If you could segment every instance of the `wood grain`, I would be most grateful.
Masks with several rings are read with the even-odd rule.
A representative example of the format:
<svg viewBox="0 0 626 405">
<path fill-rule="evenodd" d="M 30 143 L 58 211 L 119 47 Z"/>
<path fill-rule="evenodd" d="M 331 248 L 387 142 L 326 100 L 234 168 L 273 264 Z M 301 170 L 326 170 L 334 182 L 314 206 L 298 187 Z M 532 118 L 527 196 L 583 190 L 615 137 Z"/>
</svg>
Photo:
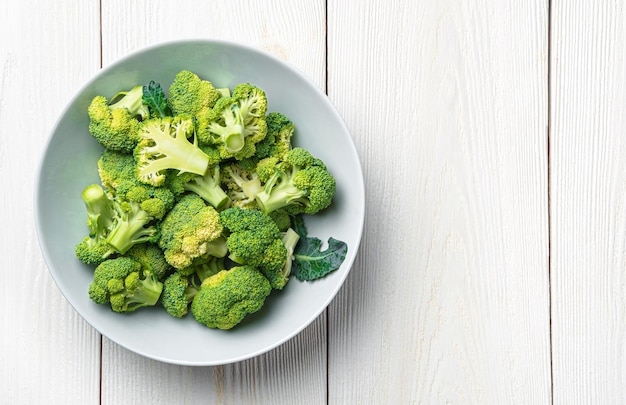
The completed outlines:
<svg viewBox="0 0 626 405">
<path fill-rule="evenodd" d="M 547 67 L 548 1 L 514 3 L 485 0 L 471 3 L 446 1 L 328 2 L 328 93 L 351 129 L 364 163 L 367 195 L 366 230 L 359 256 L 346 285 L 329 310 L 329 396 L 331 404 L 384 403 L 550 403 L 549 291 L 548 286 L 547 131 L 548 115 Z"/>
<path fill-rule="evenodd" d="M 260 357 L 232 365 L 216 367 L 179 367 L 148 360 L 127 351 L 104 338 L 103 343 L 102 397 L 104 403 L 146 403 L 154 404 L 189 403 L 235 403 L 244 404 L 263 403 L 282 404 L 305 403 L 318 404 L 326 401 L 326 317 L 322 316 L 295 338 L 284 345 Z M 263 49 L 290 63 L 307 75 L 323 90 L 325 83 L 325 10 L 323 1 L 276 1 L 244 2 L 164 1 L 160 2 L 140 1 L 102 0 L 103 61 L 105 66 L 130 51 L 156 42 L 181 38 L 216 38 L 236 41 Z"/>
<path fill-rule="evenodd" d="M 558 404 L 587 403 L 626 403 L 626 310 L 626 165 L 623 158 L 626 154 L 625 119 L 626 100 L 625 96 L 626 70 L 624 42 L 626 38 L 626 14 L 623 3 L 616 1 L 592 2 L 575 2 L 555 1 L 553 7 L 551 72 L 553 104 L 550 122 L 551 144 L 551 252 L 552 315 L 554 399 Z"/>
<path fill-rule="evenodd" d="M 0 200 L 0 315 L 0 402 L 10 404 L 60 403 L 67 404 L 97 404 L 99 400 L 99 335 L 77 315 L 60 293 L 46 269 L 35 235 L 33 191 L 40 155 L 57 118 L 74 93 L 99 68 L 98 1 L 54 3 L 40 0 L 1 3 L 0 8 L 0 129 L 0 187 L 3 191 Z"/>
</svg>

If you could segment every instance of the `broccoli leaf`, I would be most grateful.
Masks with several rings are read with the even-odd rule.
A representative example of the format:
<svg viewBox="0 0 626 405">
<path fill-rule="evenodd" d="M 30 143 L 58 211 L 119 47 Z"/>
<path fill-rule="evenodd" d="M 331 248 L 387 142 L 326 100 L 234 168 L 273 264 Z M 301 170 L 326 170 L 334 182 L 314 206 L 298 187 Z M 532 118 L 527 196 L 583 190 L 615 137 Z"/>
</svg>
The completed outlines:
<svg viewBox="0 0 626 405">
<path fill-rule="evenodd" d="M 163 90 L 160 84 L 153 81 L 150 81 L 148 85 L 143 86 L 143 103 L 147 105 L 151 113 L 157 115 L 161 118 L 172 115 L 167 103 L 167 101 Z"/>
<path fill-rule="evenodd" d="M 308 233 L 301 215 L 292 217 L 292 228 L 300 235 L 300 239 L 296 247 L 294 253 L 294 258 L 292 266 L 292 272 L 298 280 L 305 281 L 309 281 L 321 278 L 338 269 L 344 261 L 348 247 L 345 242 L 330 237 L 328 240 L 328 246 L 325 250 L 321 250 L 322 241 L 318 238 L 314 237 L 308 237 Z"/>
</svg>

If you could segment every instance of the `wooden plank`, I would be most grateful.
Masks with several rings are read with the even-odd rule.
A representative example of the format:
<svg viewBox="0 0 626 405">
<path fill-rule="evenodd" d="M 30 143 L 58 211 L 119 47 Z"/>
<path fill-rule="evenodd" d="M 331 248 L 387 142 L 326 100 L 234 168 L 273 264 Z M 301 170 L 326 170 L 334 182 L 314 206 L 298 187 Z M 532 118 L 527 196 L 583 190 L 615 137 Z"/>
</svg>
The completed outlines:
<svg viewBox="0 0 626 405">
<path fill-rule="evenodd" d="M 236 41 L 263 49 L 290 63 L 307 75 L 323 90 L 325 83 L 325 10 L 323 1 L 276 1 L 244 2 L 164 1 L 160 2 L 138 1 L 104 0 L 102 5 L 103 59 L 105 65 L 130 51 L 156 42 L 181 38 L 216 38 Z M 152 404 L 165 404 L 185 402 L 272 403 L 320 403 L 326 400 L 326 317 L 322 316 L 295 338 L 284 345 L 260 357 L 232 365 L 216 367 L 180 367 L 152 361 L 133 354 L 103 338 L 102 398 L 105 403 L 126 402 L 148 402 Z"/>
<path fill-rule="evenodd" d="M 550 120 L 551 213 L 552 245 L 551 262 L 554 401 L 559 404 L 590 403 L 624 403 L 626 399 L 626 354 L 624 347 L 626 340 L 626 276 L 626 165 L 623 160 L 626 155 L 625 118 L 626 52 L 623 45 L 626 35 L 626 12 L 621 2 L 554 1 L 553 5 L 551 77 L 552 109 Z"/>
<path fill-rule="evenodd" d="M 0 199 L 0 220 L 3 230 L 0 234 L 0 382 L 1 402 L 16 404 L 53 403 L 60 404 L 97 404 L 99 400 L 99 369 L 100 337 L 69 305 L 55 285 L 47 270 L 35 235 L 33 189 L 40 157 L 49 134 L 66 104 L 83 83 L 99 69 L 99 1 L 67 2 L 50 2 L 42 0 L 2 2 L 0 6 L 0 84 L 0 188 L 4 190 Z"/>
<path fill-rule="evenodd" d="M 367 195 L 366 230 L 360 253 L 346 285 L 329 309 L 329 396 L 331 404 L 391 403 L 551 403 L 549 328 L 547 136 L 548 114 L 548 1 L 508 2 L 485 0 L 469 3 L 449 1 L 397 1 L 328 2 L 328 93 L 351 129 L 364 163 Z"/>
</svg>

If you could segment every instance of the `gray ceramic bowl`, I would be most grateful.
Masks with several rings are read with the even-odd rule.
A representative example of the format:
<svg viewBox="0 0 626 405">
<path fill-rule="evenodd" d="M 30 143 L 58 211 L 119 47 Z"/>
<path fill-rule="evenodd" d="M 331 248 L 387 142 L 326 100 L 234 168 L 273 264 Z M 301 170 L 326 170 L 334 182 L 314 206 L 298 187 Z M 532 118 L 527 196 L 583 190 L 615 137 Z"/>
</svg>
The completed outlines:
<svg viewBox="0 0 626 405">
<path fill-rule="evenodd" d="M 80 90 L 64 111 L 53 129 L 41 161 L 36 186 L 36 226 L 42 252 L 50 272 L 62 293 L 81 316 L 107 338 L 136 353 L 165 362 L 186 365 L 218 365 L 242 360 L 264 353 L 291 338 L 313 321 L 329 304 L 343 283 L 352 265 L 360 242 L 364 219 L 364 184 L 359 158 L 348 130 L 326 96 L 307 78 L 281 60 L 255 49 L 229 42 L 208 40 L 192 40 L 164 43 L 135 52 L 102 70 Z M 347 257 L 339 270 L 316 282 L 301 282 L 293 278 L 283 291 L 273 293 L 261 311 L 248 317 L 242 324 L 230 331 L 213 330 L 197 323 L 191 315 L 181 319 L 171 317 L 161 308 L 144 308 L 130 314 L 121 315 L 113 312 L 106 306 L 93 303 L 87 293 L 94 269 L 76 260 L 73 247 L 87 234 L 85 209 L 80 197 L 83 187 L 98 181 L 96 163 L 102 149 L 88 133 L 87 107 L 94 96 L 103 95 L 110 97 L 118 91 L 153 80 L 168 88 L 176 73 L 187 68 L 220 87 L 231 87 L 242 82 L 250 82 L 264 89 L 268 98 L 268 111 L 279 111 L 291 118 L 297 126 L 293 144 L 306 148 L 326 162 L 337 181 L 337 194 L 332 207 L 323 213 L 308 220 L 309 235 L 325 240 L 331 236 L 346 242 L 349 247 Z"/>
</svg>

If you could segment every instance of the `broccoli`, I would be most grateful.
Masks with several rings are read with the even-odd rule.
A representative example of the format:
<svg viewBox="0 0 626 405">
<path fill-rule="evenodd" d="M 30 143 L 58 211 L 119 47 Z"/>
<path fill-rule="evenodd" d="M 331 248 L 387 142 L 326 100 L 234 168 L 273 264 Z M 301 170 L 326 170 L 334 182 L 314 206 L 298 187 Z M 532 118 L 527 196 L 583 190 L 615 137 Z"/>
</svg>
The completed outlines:
<svg viewBox="0 0 626 405">
<path fill-rule="evenodd" d="M 300 235 L 296 231 L 290 228 L 283 234 L 282 240 L 287 252 L 287 258 L 282 270 L 282 274 L 281 274 L 284 279 L 284 283 L 286 284 L 291 273 L 292 268 L 294 259 L 294 253 L 297 245 L 300 239 Z"/>
<path fill-rule="evenodd" d="M 140 140 L 133 153 L 137 162 L 136 176 L 142 182 L 156 186 L 161 186 L 165 182 L 166 176 L 165 172 L 169 169 L 175 169 L 182 173 L 189 172 L 204 176 L 211 162 L 209 156 L 198 147 L 195 136 L 192 144 L 187 137 L 193 136 L 194 126 L 192 119 L 187 116 L 178 116 L 146 121 L 139 133 Z"/>
<path fill-rule="evenodd" d="M 125 108 L 133 117 L 142 120 L 148 119 L 150 115 L 148 106 L 144 103 L 143 96 L 143 86 L 136 86 L 128 91 L 120 91 L 111 98 L 109 108 L 112 110 Z"/>
<path fill-rule="evenodd" d="M 291 217 L 288 213 L 283 210 L 276 210 L 269 213 L 268 215 L 276 224 L 281 232 L 287 231 L 291 226 Z"/>
<path fill-rule="evenodd" d="M 226 243 L 229 254 L 229 259 L 238 264 L 252 266 L 259 269 L 270 282 L 273 288 L 282 289 L 288 281 L 281 275 L 287 259 L 288 252 L 282 241 L 282 235 L 277 226 L 269 216 L 257 210 L 232 207 L 220 212 L 220 220 L 224 228 L 228 231 Z"/>
<path fill-rule="evenodd" d="M 163 251 L 154 243 L 141 243 L 133 246 L 126 252 L 125 256 L 133 258 L 141 263 L 145 267 L 151 270 L 155 275 L 159 281 L 163 281 L 174 269 L 165 259 Z"/>
<path fill-rule="evenodd" d="M 171 210 L 175 202 L 175 195 L 168 187 L 157 187 L 140 182 L 135 176 L 136 164 L 134 157 L 130 154 L 107 150 L 105 149 L 98 161 L 98 171 L 102 184 L 110 190 L 118 199 L 131 202 L 142 203 L 146 200 L 154 198 L 162 201 L 165 211 Z"/>
<path fill-rule="evenodd" d="M 235 158 L 239 160 L 253 156 L 256 151 L 255 144 L 264 139 L 267 133 L 267 125 L 265 121 L 265 116 L 267 109 L 267 100 L 263 90 L 247 83 L 237 85 L 234 89 L 231 97 L 223 97 L 219 99 L 213 108 L 198 116 L 198 139 L 201 144 L 216 145 L 223 159 Z"/>
<path fill-rule="evenodd" d="M 264 159 L 259 163 L 257 172 L 264 185 L 264 189 L 256 195 L 256 200 L 259 207 L 263 212 L 268 213 L 283 208 L 288 212 L 295 215 L 300 213 L 315 214 L 330 205 L 336 189 L 336 181 L 321 160 L 313 157 L 307 150 L 300 148 L 294 148 L 285 154 L 284 160 L 279 161 L 272 157 Z"/>
<path fill-rule="evenodd" d="M 114 251 L 106 241 L 106 239 L 114 223 L 116 215 L 112 202 L 109 197 L 102 188 L 98 184 L 93 184 L 86 187 L 83 191 L 81 195 L 87 211 L 87 223 L 89 230 L 89 235 L 84 238 L 75 248 L 75 253 L 78 259 L 84 263 L 92 265 L 98 265 L 109 257 Z"/>
<path fill-rule="evenodd" d="M 149 269 L 143 267 L 139 261 L 126 257 L 119 257 L 105 261 L 96 267 L 93 278 L 88 290 L 90 298 L 98 304 L 109 304 L 114 312 L 132 312 L 139 308 L 147 306 L 155 306 L 162 292 L 163 285 Z"/>
<path fill-rule="evenodd" d="M 269 157 L 275 157 L 281 161 L 288 151 L 292 149 L 291 143 L 295 128 L 293 122 L 287 117 L 281 113 L 276 112 L 272 112 L 266 115 L 267 135 L 263 140 L 256 144 L 256 150 L 255 157 L 260 160 Z"/>
<path fill-rule="evenodd" d="M 217 257 L 211 254 L 206 254 L 193 260 L 191 265 L 182 269 L 176 270 L 183 275 L 195 275 L 202 281 L 206 278 L 222 270 L 226 269 L 226 264 L 225 257 Z M 224 248 L 225 246 L 225 239 L 224 241 Z"/>
<path fill-rule="evenodd" d="M 226 245 L 222 234 L 223 228 L 220 222 L 219 213 L 211 206 L 206 204 L 202 198 L 192 193 L 182 197 L 163 219 L 161 223 L 161 234 L 158 242 L 159 246 L 164 252 L 167 262 L 177 269 L 182 269 L 191 265 L 194 259 L 209 253 L 215 256 L 226 256 Z"/>
<path fill-rule="evenodd" d="M 137 86 L 127 92 L 121 92 L 115 95 L 110 102 L 103 96 L 97 96 L 93 98 L 88 108 L 89 124 L 89 132 L 102 146 L 108 149 L 131 153 L 139 140 L 138 132 L 142 125 L 141 121 L 149 117 L 148 107 L 142 103 L 142 86 Z"/>
<path fill-rule="evenodd" d="M 163 183 L 163 187 L 168 189 L 173 193 L 175 197 L 180 198 L 188 191 L 185 187 L 186 183 L 196 180 L 197 177 L 203 177 L 197 174 L 188 172 L 182 173 L 176 170 L 167 170 L 166 175 L 165 182 Z M 210 175 L 211 168 L 220 164 L 221 158 L 218 151 L 213 146 L 201 145 L 200 148 L 209 158 L 209 163 L 207 171 L 204 175 Z"/>
<path fill-rule="evenodd" d="M 194 176 L 188 181 L 183 184 L 183 189 L 193 192 L 204 199 L 208 203 L 212 205 L 218 211 L 230 206 L 230 198 L 221 187 L 220 165 L 216 165 L 209 169 L 204 176 Z"/>
<path fill-rule="evenodd" d="M 163 290 L 161 297 L 161 304 L 168 314 L 178 318 L 184 317 L 188 312 L 189 306 L 198 291 L 199 286 L 194 285 L 193 279 L 193 275 L 187 276 L 179 272 L 174 272 L 164 281 Z"/>
<path fill-rule="evenodd" d="M 225 330 L 231 329 L 242 321 L 246 315 L 253 313 L 262 308 L 266 298 L 271 293 L 271 286 L 268 280 L 255 268 L 248 266 L 237 266 L 227 270 L 223 270 L 203 281 L 191 304 L 191 311 L 196 321 L 210 328 L 217 328 Z"/>
<path fill-rule="evenodd" d="M 171 110 L 175 115 L 186 114 L 194 117 L 203 112 L 207 111 L 214 106 L 217 100 L 222 96 L 221 92 L 216 89 L 210 81 L 203 80 L 196 74 L 188 70 L 183 70 L 178 72 L 169 88 L 168 97 L 168 103 Z"/>
<path fill-rule="evenodd" d="M 237 206 L 243 208 L 256 208 L 256 202 L 255 197 L 263 188 L 256 172 L 247 170 L 239 163 L 234 163 L 224 167 L 223 171 L 222 182 L 227 188 L 227 193 L 233 206 Z"/>
<path fill-rule="evenodd" d="M 141 203 L 117 200 L 113 200 L 113 204 L 117 215 L 114 223 L 106 239 L 107 243 L 117 252 L 124 255 L 131 247 L 138 244 L 148 242 L 156 242 L 159 236 L 157 228 L 154 220 L 161 218 L 165 212 L 164 206 L 162 201 L 153 197 Z"/>
<path fill-rule="evenodd" d="M 146 242 L 155 242 L 158 238 L 158 231 L 153 221 L 162 218 L 166 211 L 164 202 L 157 198 L 149 198 L 141 202 L 125 201 L 108 194 L 98 185 L 90 185 L 82 192 L 88 214 L 88 224 L 90 228 L 90 235 L 78 244 L 75 249 L 78 259 L 88 264 L 99 264 L 113 253 L 124 254 L 134 245 Z"/>
</svg>

